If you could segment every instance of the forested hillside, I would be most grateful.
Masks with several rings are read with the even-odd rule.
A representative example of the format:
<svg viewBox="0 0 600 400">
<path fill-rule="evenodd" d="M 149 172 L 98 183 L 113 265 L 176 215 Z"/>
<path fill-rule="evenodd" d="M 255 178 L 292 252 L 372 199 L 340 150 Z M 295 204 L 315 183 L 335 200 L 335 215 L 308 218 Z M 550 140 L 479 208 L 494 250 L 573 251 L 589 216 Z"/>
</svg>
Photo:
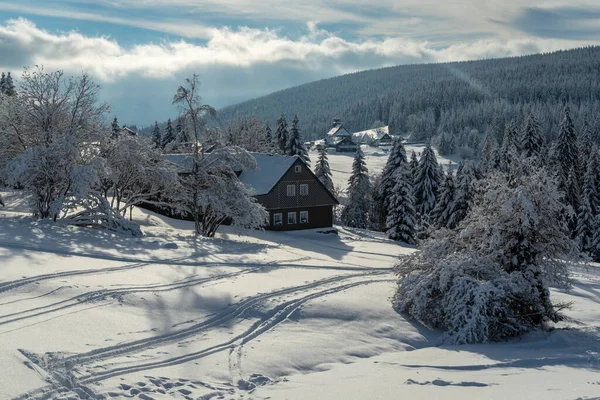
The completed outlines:
<svg viewBox="0 0 600 400">
<path fill-rule="evenodd" d="M 512 119 L 524 120 L 531 110 L 536 114 L 545 134 L 551 137 L 556 134 L 565 103 L 570 103 L 574 118 L 581 123 L 588 121 L 593 127 L 598 124 L 593 111 L 600 108 L 600 46 L 521 57 L 452 63 L 399 66 L 355 73 L 298 86 L 219 110 L 219 122 L 226 125 L 237 116 L 251 116 L 274 125 L 277 118 L 283 113 L 289 118 L 297 113 L 306 139 L 320 138 L 329 130 L 332 118 L 339 116 L 350 131 L 366 130 L 378 119 L 389 125 L 392 133 L 413 133 L 416 139 L 423 139 L 441 132 L 455 133 L 473 129 L 483 132 L 495 115 L 507 121 Z"/>
</svg>

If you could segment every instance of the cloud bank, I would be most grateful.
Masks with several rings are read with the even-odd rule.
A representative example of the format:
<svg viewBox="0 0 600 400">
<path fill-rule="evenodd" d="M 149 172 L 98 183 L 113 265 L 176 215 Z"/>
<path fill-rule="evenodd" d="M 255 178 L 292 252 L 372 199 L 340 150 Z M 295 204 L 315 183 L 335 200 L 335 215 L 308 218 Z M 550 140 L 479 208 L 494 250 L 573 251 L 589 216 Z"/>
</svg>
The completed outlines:
<svg viewBox="0 0 600 400">
<path fill-rule="evenodd" d="M 497 37 L 463 41 L 441 47 L 436 43 L 403 37 L 369 38 L 351 41 L 321 28 L 315 22 L 307 24 L 302 34 L 292 39 L 277 30 L 247 28 L 213 28 L 208 31 L 206 40 L 201 43 L 189 40 L 166 41 L 141 44 L 125 47 L 109 37 L 90 37 L 75 31 L 65 32 L 48 32 L 23 17 L 6 21 L 0 28 L 0 69 L 16 71 L 24 66 L 43 65 L 47 69 L 62 69 L 69 73 L 91 72 L 105 88 L 105 99 L 113 104 L 114 111 L 130 123 L 149 125 L 153 118 L 164 119 L 175 114 L 169 100 L 178 84 L 193 72 L 199 73 L 203 83 L 205 101 L 216 106 L 222 106 L 297 84 L 360 70 L 400 64 L 454 61 L 521 55 L 600 43 L 600 40 L 577 40 L 530 36 L 506 38 Z"/>
</svg>

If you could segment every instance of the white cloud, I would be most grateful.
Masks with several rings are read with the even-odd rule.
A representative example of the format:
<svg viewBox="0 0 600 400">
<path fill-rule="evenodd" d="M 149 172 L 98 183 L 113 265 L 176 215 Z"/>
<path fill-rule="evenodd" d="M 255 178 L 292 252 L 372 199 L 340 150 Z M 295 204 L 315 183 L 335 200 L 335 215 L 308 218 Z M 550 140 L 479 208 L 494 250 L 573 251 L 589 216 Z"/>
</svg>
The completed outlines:
<svg viewBox="0 0 600 400">
<path fill-rule="evenodd" d="M 60 33 L 51 33 L 37 27 L 30 21 L 20 18 L 0 26 L 0 49 L 7 60 L 14 60 L 28 64 L 42 64 L 51 69 L 78 70 L 88 70 L 103 80 L 110 81 L 134 74 L 155 77 L 169 77 L 181 71 L 207 66 L 224 66 L 247 67 L 258 64 L 294 63 L 298 69 L 327 69 L 333 72 L 348 72 L 385 65 L 420 62 L 451 61 L 518 55 L 555 50 L 594 43 L 588 42 L 533 38 L 479 40 L 454 44 L 440 49 L 426 42 L 400 38 L 371 39 L 355 42 L 346 40 L 319 29 L 312 25 L 305 35 L 293 41 L 275 31 L 240 28 L 234 31 L 226 28 L 212 30 L 212 35 L 205 45 L 183 41 L 136 45 L 128 49 L 122 47 L 115 41 L 105 37 L 88 37 L 76 32 Z M 20 67 L 13 64 L 5 67 Z"/>
<path fill-rule="evenodd" d="M 211 104 L 221 106 L 313 80 L 366 69 L 399 64 L 477 59 L 545 52 L 577 46 L 597 44 L 591 41 L 577 41 L 546 39 L 531 37 L 503 39 L 495 38 L 460 42 L 444 47 L 436 43 L 398 37 L 350 41 L 321 29 L 314 23 L 307 26 L 305 35 L 292 40 L 276 30 L 243 28 L 234 29 L 211 29 L 206 44 L 198 44 L 187 41 L 165 42 L 157 44 L 138 44 L 128 49 L 108 37 L 89 37 L 77 32 L 54 33 L 41 29 L 28 20 L 19 18 L 0 25 L 0 70 L 19 70 L 22 66 L 43 65 L 48 70 L 61 69 L 74 74 L 86 69 L 104 83 L 106 100 L 113 103 L 116 112 L 130 123 L 148 123 L 148 119 L 165 119 L 174 113 L 169 101 L 176 85 L 193 72 L 198 72 L 202 78 L 204 98 Z"/>
</svg>

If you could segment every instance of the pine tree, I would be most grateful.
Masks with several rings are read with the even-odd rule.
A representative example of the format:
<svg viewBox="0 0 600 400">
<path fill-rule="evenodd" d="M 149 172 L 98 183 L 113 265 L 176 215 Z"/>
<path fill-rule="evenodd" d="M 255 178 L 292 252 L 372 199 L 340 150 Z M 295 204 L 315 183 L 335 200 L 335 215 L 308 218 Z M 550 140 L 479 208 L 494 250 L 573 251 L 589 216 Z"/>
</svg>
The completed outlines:
<svg viewBox="0 0 600 400">
<path fill-rule="evenodd" d="M 576 237 L 579 244 L 579 247 L 582 252 L 589 253 L 592 248 L 592 242 L 594 237 L 594 233 L 598 228 L 595 224 L 595 220 L 588 199 L 584 199 L 581 203 L 577 217 Z"/>
<path fill-rule="evenodd" d="M 288 125 L 284 115 L 282 113 L 280 117 L 277 121 L 277 127 L 276 136 L 277 144 L 281 154 L 286 154 L 286 150 L 288 145 L 288 140 L 289 134 L 288 129 Z"/>
<path fill-rule="evenodd" d="M 155 148 L 161 148 L 162 142 L 161 132 L 157 121 L 155 121 L 155 125 L 153 129 L 152 136 L 152 141 L 154 145 Z"/>
<path fill-rule="evenodd" d="M 519 153 L 520 142 L 518 132 L 515 123 L 511 122 L 505 126 L 504 136 L 499 151 L 499 156 L 498 160 L 499 168 L 503 171 L 509 171 L 511 164 L 517 157 Z"/>
<path fill-rule="evenodd" d="M 16 95 L 16 89 L 10 72 L 9 71 L 6 77 L 6 81 L 5 86 L 6 86 L 5 90 L 5 94 L 9 96 L 13 96 Z"/>
<path fill-rule="evenodd" d="M 348 194 L 348 204 L 342 212 L 342 220 L 346 226 L 360 228 L 366 228 L 368 224 L 369 199 L 371 190 L 369 177 L 363 151 L 358 147 L 352 166 L 352 173 L 349 179 Z"/>
<path fill-rule="evenodd" d="M 412 183 L 414 186 L 416 179 L 418 170 L 419 162 L 415 151 L 413 150 L 411 154 L 410 161 L 410 169 L 411 173 Z"/>
<path fill-rule="evenodd" d="M 324 146 L 320 146 L 318 152 L 319 152 L 319 156 L 316 163 L 314 172 L 316 176 L 331 193 L 334 189 L 332 177 L 328 160 L 327 150 Z"/>
<path fill-rule="evenodd" d="M 398 168 L 407 164 L 406 152 L 400 138 L 394 138 L 388 159 L 378 180 L 378 186 L 374 187 L 373 200 L 374 200 L 372 218 L 371 222 L 374 229 L 382 231 L 386 230 L 386 222 L 388 213 L 390 209 L 390 202 L 394 186 L 396 185 L 394 174 Z"/>
<path fill-rule="evenodd" d="M 446 227 L 453 230 L 467 215 L 473 204 L 474 188 L 476 179 L 475 170 L 472 162 L 468 161 L 466 162 L 462 161 L 457 171 L 457 181 L 454 199 L 449 210 L 448 222 Z"/>
<path fill-rule="evenodd" d="M 171 119 L 169 118 L 162 137 L 161 147 L 164 149 L 170 143 L 174 142 L 176 139 L 176 134 L 174 128 L 173 128 Z"/>
<path fill-rule="evenodd" d="M 7 87 L 6 76 L 4 72 L 1 73 L 0 82 L 0 93 L 5 94 L 7 94 Z"/>
<path fill-rule="evenodd" d="M 187 133 L 183 124 L 183 120 L 182 118 L 178 118 L 176 126 L 176 141 L 180 144 L 184 144 L 190 142 Z"/>
<path fill-rule="evenodd" d="M 435 155 L 429 143 L 424 149 L 420 158 L 417 170 L 417 175 L 415 181 L 414 192 L 416 208 L 419 215 L 425 217 L 433 210 L 436 204 L 438 192 L 440 184 L 440 179 L 438 165 Z"/>
<path fill-rule="evenodd" d="M 431 224 L 436 228 L 447 227 L 450 217 L 451 207 L 454 201 L 456 189 L 451 165 L 449 165 L 447 173 L 444 175 L 444 179 L 440 188 L 439 198 L 437 203 L 431 214 Z"/>
<path fill-rule="evenodd" d="M 111 135 L 113 139 L 115 139 L 119 136 L 120 128 L 117 117 L 115 116 L 111 125 Z"/>
<path fill-rule="evenodd" d="M 585 175 L 583 180 L 582 197 L 587 200 L 591 209 L 591 213 L 594 215 L 600 215 L 600 158 L 598 148 L 594 147 L 590 153 L 590 157 L 588 161 Z"/>
<path fill-rule="evenodd" d="M 560 125 L 559 133 L 553 149 L 553 160 L 557 167 L 559 175 L 559 188 L 565 191 L 568 175 L 572 169 L 577 167 L 578 156 L 577 137 L 573 121 L 572 121 L 570 113 L 570 108 L 567 106 L 564 111 L 564 117 Z"/>
<path fill-rule="evenodd" d="M 539 124 L 533 113 L 529 114 L 529 115 L 521 133 L 520 144 L 520 150 L 525 157 L 540 157 L 544 146 L 544 138 Z"/>
<path fill-rule="evenodd" d="M 499 148 L 498 143 L 495 137 L 491 131 L 488 131 L 484 143 L 479 164 L 479 168 L 483 174 L 486 174 L 497 168 L 498 162 L 498 158 Z"/>
<path fill-rule="evenodd" d="M 302 159 L 305 163 L 310 166 L 310 160 L 306 146 L 302 139 L 302 135 L 299 126 L 299 121 L 297 116 L 295 116 L 292 122 L 291 128 L 289 132 L 289 139 L 287 145 L 286 151 L 286 155 L 293 156 L 297 156 Z"/>
<path fill-rule="evenodd" d="M 265 142 L 266 146 L 268 149 L 272 149 L 273 147 L 273 141 L 272 132 L 269 123 L 267 123 L 265 129 Z"/>
<path fill-rule="evenodd" d="M 392 196 L 390 200 L 390 208 L 386 222 L 387 233 L 389 238 L 396 241 L 402 241 L 409 244 L 416 244 L 416 235 L 415 228 L 416 222 L 414 204 L 414 200 L 412 192 L 412 177 L 409 166 L 406 164 L 396 170 L 394 179 L 396 183 L 392 191 Z"/>
</svg>

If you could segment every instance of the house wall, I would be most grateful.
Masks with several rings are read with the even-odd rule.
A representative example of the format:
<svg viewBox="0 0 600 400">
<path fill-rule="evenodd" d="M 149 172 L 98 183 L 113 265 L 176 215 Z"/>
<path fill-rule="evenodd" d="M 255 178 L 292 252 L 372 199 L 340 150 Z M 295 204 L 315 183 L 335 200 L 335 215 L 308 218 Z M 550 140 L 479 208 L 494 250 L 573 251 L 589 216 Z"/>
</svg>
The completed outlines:
<svg viewBox="0 0 600 400">
<path fill-rule="evenodd" d="M 333 206 L 329 205 L 327 206 L 290 208 L 269 210 L 269 225 L 264 228 L 268 230 L 280 231 L 295 230 L 333 227 Z M 300 223 L 300 211 L 308 211 L 308 223 Z M 287 214 L 291 212 L 296 212 L 296 224 L 288 224 L 288 218 Z M 275 225 L 274 220 L 275 214 L 277 214 L 280 213 L 282 217 L 282 225 Z"/>
<path fill-rule="evenodd" d="M 333 198 L 301 161 L 297 160 L 274 188 L 266 195 L 256 196 L 257 201 L 261 203 L 267 210 L 305 207 L 332 206 L 336 204 Z M 300 195 L 300 184 L 308 184 L 308 196 Z M 295 196 L 287 196 L 287 185 L 294 185 L 295 189 Z M 300 172 L 295 172 L 295 167 L 298 165 L 302 167 Z"/>
</svg>

